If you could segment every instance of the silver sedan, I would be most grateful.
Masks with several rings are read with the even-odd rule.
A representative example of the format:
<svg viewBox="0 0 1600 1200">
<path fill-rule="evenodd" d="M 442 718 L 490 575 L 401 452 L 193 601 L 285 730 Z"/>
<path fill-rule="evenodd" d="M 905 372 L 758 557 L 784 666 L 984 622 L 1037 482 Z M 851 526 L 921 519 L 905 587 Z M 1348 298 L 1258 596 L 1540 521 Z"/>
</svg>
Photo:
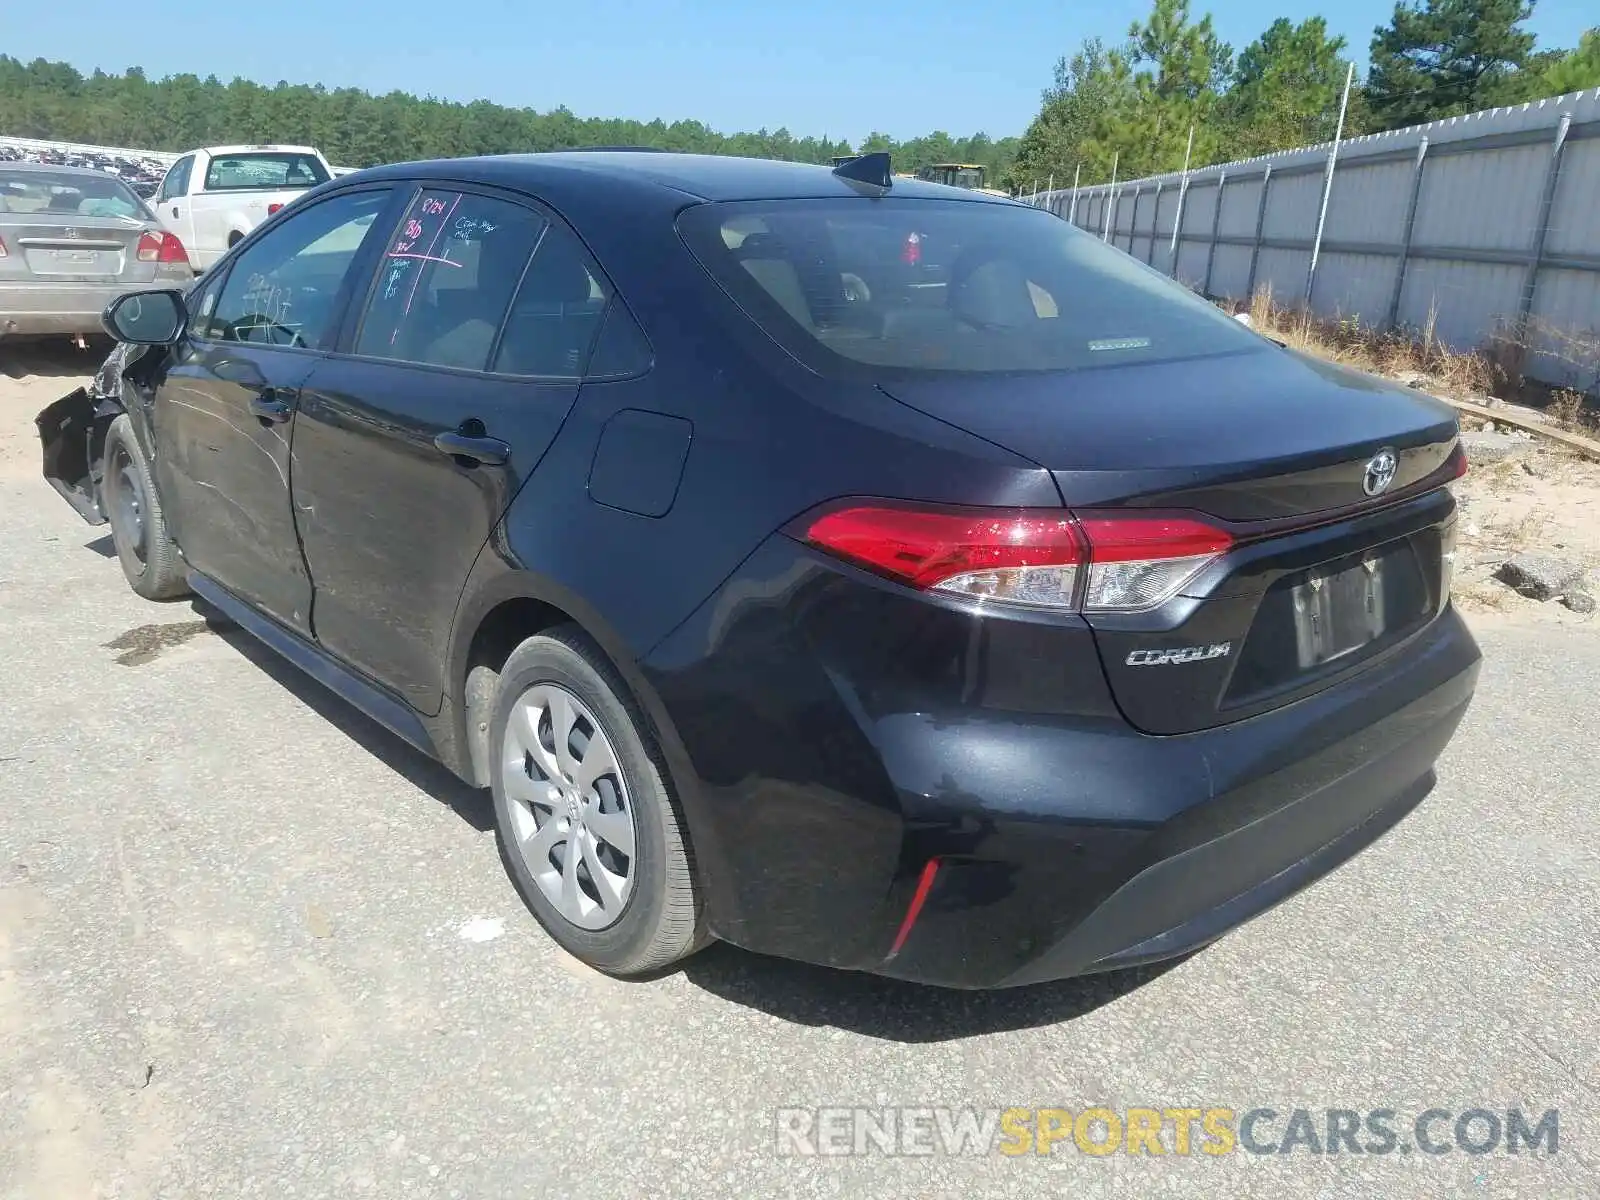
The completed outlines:
<svg viewBox="0 0 1600 1200">
<path fill-rule="evenodd" d="M 10 335 L 81 334 L 101 331 L 100 314 L 108 303 L 122 293 L 162 286 L 186 287 L 195 278 L 180 240 L 165 230 L 146 204 L 116 175 L 93 169 L 6 162 L 0 164 L 0 339 Z"/>
</svg>

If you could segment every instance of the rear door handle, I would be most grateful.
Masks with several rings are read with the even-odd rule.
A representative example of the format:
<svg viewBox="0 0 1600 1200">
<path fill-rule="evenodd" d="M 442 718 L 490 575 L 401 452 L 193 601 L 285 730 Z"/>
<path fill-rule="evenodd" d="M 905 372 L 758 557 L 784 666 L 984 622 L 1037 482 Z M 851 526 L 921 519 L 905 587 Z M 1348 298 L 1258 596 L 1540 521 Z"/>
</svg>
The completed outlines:
<svg viewBox="0 0 1600 1200">
<path fill-rule="evenodd" d="M 511 447 L 498 439 L 481 435 L 474 436 L 457 430 L 439 433 L 434 440 L 434 446 L 441 453 L 456 459 L 482 465 L 501 466 L 507 462 L 511 454 Z"/>
<path fill-rule="evenodd" d="M 276 389 L 266 388 L 251 397 L 249 404 L 252 414 L 265 424 L 283 423 L 292 416 L 293 404 Z"/>
</svg>

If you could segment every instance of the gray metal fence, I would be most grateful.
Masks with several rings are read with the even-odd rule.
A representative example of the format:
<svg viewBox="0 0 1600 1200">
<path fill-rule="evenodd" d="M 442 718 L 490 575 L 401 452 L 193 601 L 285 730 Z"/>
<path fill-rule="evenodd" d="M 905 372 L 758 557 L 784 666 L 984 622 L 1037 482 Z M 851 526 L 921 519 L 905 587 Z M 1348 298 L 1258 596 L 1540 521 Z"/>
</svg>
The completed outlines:
<svg viewBox="0 0 1600 1200">
<path fill-rule="evenodd" d="M 1442 342 L 1462 350 L 1503 338 L 1526 345 L 1525 373 L 1546 383 L 1600 389 L 1600 89 L 1348 140 L 1339 145 L 1321 246 L 1314 273 L 1311 264 L 1329 143 L 1177 174 L 1038 194 L 1037 203 L 1214 298 L 1244 300 L 1267 287 L 1283 302 L 1297 305 L 1306 295 L 1318 315 L 1355 319 L 1370 327 L 1431 327 Z"/>
</svg>

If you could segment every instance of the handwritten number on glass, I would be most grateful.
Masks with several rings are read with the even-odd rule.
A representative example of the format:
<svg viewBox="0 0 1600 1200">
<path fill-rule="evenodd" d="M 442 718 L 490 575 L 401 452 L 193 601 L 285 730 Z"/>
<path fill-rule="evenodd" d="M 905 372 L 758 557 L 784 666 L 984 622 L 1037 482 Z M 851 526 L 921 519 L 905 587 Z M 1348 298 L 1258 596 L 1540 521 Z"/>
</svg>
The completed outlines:
<svg viewBox="0 0 1600 1200">
<path fill-rule="evenodd" d="M 460 192 L 442 196 L 424 195 L 415 200 L 404 221 L 401 232 L 386 255 L 380 303 L 396 302 L 404 295 L 402 309 L 382 323 L 389 331 L 388 342 L 392 347 L 396 342 L 406 317 L 410 312 L 426 271 L 413 265 L 421 261 L 457 269 L 465 264 L 451 259 L 448 242 L 471 239 L 460 235 L 463 228 L 494 227 L 488 223 L 463 216 L 451 226 L 451 219 L 465 198 Z M 447 236 L 447 227 L 455 230 Z"/>
</svg>

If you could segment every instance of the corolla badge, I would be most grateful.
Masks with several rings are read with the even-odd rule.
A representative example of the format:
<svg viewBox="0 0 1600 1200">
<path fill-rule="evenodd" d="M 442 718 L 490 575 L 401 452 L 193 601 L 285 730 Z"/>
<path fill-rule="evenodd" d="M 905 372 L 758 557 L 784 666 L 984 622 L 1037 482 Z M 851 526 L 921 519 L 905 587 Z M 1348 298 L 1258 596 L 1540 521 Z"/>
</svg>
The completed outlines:
<svg viewBox="0 0 1600 1200">
<path fill-rule="evenodd" d="M 1397 471 L 1398 462 L 1396 452 L 1390 448 L 1383 448 L 1366 464 L 1362 481 L 1363 491 L 1368 497 L 1375 497 L 1387 490 L 1392 483 Z"/>
<path fill-rule="evenodd" d="M 1127 666 L 1154 666 L 1183 664 L 1225 657 L 1231 653 L 1231 641 L 1212 644 L 1156 650 L 1135 650 L 1128 655 L 1125 661 Z"/>
</svg>

